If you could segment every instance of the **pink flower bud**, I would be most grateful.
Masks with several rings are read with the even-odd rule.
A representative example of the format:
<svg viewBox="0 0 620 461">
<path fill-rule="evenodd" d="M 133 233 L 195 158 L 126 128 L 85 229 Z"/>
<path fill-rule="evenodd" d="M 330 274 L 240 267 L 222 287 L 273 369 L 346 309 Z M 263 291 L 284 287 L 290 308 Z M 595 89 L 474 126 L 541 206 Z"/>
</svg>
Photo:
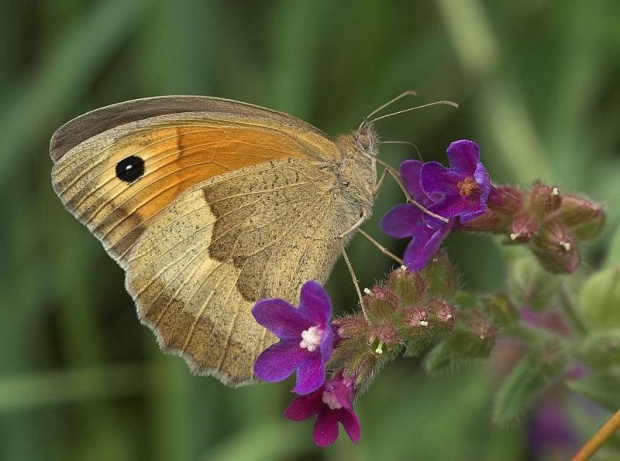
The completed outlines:
<svg viewBox="0 0 620 461">
<path fill-rule="evenodd" d="M 531 215 L 524 213 L 515 218 L 510 227 L 509 237 L 512 242 L 521 243 L 528 242 L 536 232 L 538 228 L 538 223 Z"/>
<path fill-rule="evenodd" d="M 488 208 L 502 215 L 511 216 L 519 212 L 523 209 L 524 201 L 524 193 L 520 189 L 509 186 L 492 186 L 487 204 Z"/>
<path fill-rule="evenodd" d="M 592 238 L 600 233 L 606 221 L 606 215 L 604 206 L 600 203 L 595 202 L 583 197 L 572 195 L 565 195 L 562 199 L 562 203 L 560 207 L 554 215 L 565 225 L 570 229 L 572 235 L 581 240 Z"/>
<path fill-rule="evenodd" d="M 561 206 L 562 199 L 558 188 L 542 184 L 538 182 L 533 185 L 530 193 L 529 210 L 532 214 L 540 219 L 557 210 Z"/>
<path fill-rule="evenodd" d="M 401 305 L 407 307 L 412 305 L 420 299 L 424 295 L 425 287 L 424 281 L 419 273 L 411 271 L 403 267 L 393 270 L 390 274 L 387 281 L 388 286 L 398 297 Z"/>
<path fill-rule="evenodd" d="M 580 254 L 578 246 L 568 231 L 565 225 L 555 219 L 544 223 L 535 237 L 531 242 L 531 250 L 545 269 L 551 272 L 558 273 L 572 273 L 577 269 L 580 263 Z"/>
</svg>

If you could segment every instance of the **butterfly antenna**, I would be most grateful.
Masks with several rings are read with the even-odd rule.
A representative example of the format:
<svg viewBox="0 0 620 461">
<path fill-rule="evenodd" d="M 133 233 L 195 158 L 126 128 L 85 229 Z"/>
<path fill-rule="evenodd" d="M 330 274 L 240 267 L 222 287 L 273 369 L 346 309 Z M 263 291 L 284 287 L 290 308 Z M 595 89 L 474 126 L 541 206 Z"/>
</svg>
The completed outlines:
<svg viewBox="0 0 620 461">
<path fill-rule="evenodd" d="M 413 142 L 405 141 L 381 141 L 378 143 L 383 144 L 404 144 L 412 146 L 415 150 L 417 154 L 420 161 L 424 162 L 420 151 L 417 146 Z"/>
<path fill-rule="evenodd" d="M 426 104 L 398 111 L 380 116 L 370 120 L 366 123 L 373 123 L 379 120 L 383 119 L 397 115 L 407 112 L 424 108 L 437 105 L 446 105 L 458 108 L 458 104 L 454 102 L 445 100 L 439 100 L 441 101 L 436 101 Z"/>
<path fill-rule="evenodd" d="M 412 90 L 407 90 L 374 110 L 364 118 L 364 121 L 360 125 L 359 129 L 366 123 L 368 123 L 368 121 L 371 117 L 387 107 L 404 98 L 410 96 L 417 96 L 416 92 Z"/>
</svg>

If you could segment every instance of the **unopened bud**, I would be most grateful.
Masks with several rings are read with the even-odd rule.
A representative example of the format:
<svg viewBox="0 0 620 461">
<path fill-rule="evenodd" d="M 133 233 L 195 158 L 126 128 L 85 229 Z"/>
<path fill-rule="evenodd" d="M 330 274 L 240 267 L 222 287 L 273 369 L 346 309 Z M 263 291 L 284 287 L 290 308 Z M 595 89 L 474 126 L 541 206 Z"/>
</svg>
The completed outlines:
<svg viewBox="0 0 620 461">
<path fill-rule="evenodd" d="M 372 326 L 371 330 L 368 337 L 368 343 L 374 345 L 373 350 L 379 349 L 383 352 L 385 350 L 385 346 L 393 346 L 400 343 L 400 337 L 398 332 L 394 326 L 390 323 L 385 323 L 377 326 Z"/>
<path fill-rule="evenodd" d="M 562 200 L 559 190 L 557 187 L 550 186 L 539 183 L 535 183 L 530 191 L 529 210 L 531 213 L 540 219 L 555 211 L 560 207 Z"/>
<path fill-rule="evenodd" d="M 604 207 L 601 203 L 594 202 L 586 198 L 573 195 L 563 195 L 561 206 L 553 216 L 558 219 L 569 228 L 571 232 L 577 239 L 582 240 L 593 238 L 601 232 L 606 220 L 606 215 Z"/>
<path fill-rule="evenodd" d="M 432 258 L 425 268 L 421 271 L 421 275 L 425 282 L 426 286 L 426 296 L 429 298 L 439 298 L 448 300 L 452 299 L 458 288 L 458 276 L 446 253 L 440 249 Z"/>
<path fill-rule="evenodd" d="M 524 197 L 524 192 L 517 188 L 509 186 L 492 186 L 487 203 L 489 209 L 496 212 L 501 215 L 511 216 L 519 212 L 523 209 Z"/>
<path fill-rule="evenodd" d="M 413 305 L 423 297 L 425 289 L 425 284 L 420 274 L 401 267 L 392 271 L 388 277 L 387 284 L 390 290 L 398 297 L 401 306 L 408 307 Z"/>
<path fill-rule="evenodd" d="M 530 248 L 541 264 L 546 270 L 556 273 L 572 273 L 577 269 L 580 263 L 580 254 L 578 246 L 564 225 L 555 219 L 544 223 L 535 237 L 531 242 Z"/>
<path fill-rule="evenodd" d="M 379 324 L 392 317 L 393 314 L 398 305 L 398 296 L 387 288 L 376 285 L 364 296 L 364 305 L 367 306 L 367 313 L 371 319 L 371 321 L 378 321 Z"/>
<path fill-rule="evenodd" d="M 488 356 L 494 345 L 498 329 L 478 310 L 461 310 L 459 316 L 459 320 L 455 331 L 448 341 L 449 346 L 455 353 L 464 358 L 480 358 Z"/>
<path fill-rule="evenodd" d="M 413 308 L 409 309 L 403 309 L 403 321 L 408 325 L 414 329 L 413 332 L 427 329 L 429 325 L 429 315 L 427 310 L 423 308 Z"/>
<path fill-rule="evenodd" d="M 445 332 L 452 331 L 454 327 L 456 308 L 438 299 L 434 299 L 429 302 L 426 308 L 428 312 L 428 317 L 433 328 L 439 331 Z"/>
<path fill-rule="evenodd" d="M 510 227 L 509 236 L 511 242 L 522 243 L 528 242 L 536 232 L 538 228 L 538 222 L 530 215 L 524 212 L 524 214 L 517 216 L 512 223 Z"/>
<path fill-rule="evenodd" d="M 370 325 L 360 314 L 355 316 L 348 316 L 335 319 L 332 321 L 332 325 L 339 339 L 346 339 L 364 337 L 368 335 Z"/>
<path fill-rule="evenodd" d="M 487 232 L 497 234 L 504 233 L 506 228 L 510 222 L 511 215 L 498 213 L 497 211 L 488 208 L 486 212 L 477 218 L 461 225 L 463 230 L 478 232 Z"/>
</svg>

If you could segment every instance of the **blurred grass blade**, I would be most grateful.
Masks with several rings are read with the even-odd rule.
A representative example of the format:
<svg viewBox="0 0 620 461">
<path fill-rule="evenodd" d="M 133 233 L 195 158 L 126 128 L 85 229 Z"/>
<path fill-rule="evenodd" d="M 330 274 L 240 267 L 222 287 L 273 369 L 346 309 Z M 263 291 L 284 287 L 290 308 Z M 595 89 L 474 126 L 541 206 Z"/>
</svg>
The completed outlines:
<svg viewBox="0 0 620 461">
<path fill-rule="evenodd" d="M 99 72 L 106 67 L 109 58 L 127 38 L 135 23 L 151 0 L 109 0 L 103 3 L 99 3 L 89 16 L 76 21 L 60 42 L 51 50 L 46 58 L 33 71 L 33 76 L 22 86 L 14 89 L 12 100 L 3 102 L 4 110 L 0 119 L 0 137 L 3 141 L 3 152 L 0 158 L 0 184 L 7 186 L 7 177 L 27 161 L 34 147 L 39 145 L 41 138 L 51 134 L 58 120 L 68 112 L 68 108 L 81 99 Z M 48 156 L 38 152 L 42 159 Z"/>
<path fill-rule="evenodd" d="M 45 406 L 69 403 L 81 403 L 86 400 L 111 398 L 144 393 L 149 388 L 146 378 L 146 368 L 142 365 L 118 365 L 108 367 L 74 370 L 63 372 L 43 372 L 20 376 L 16 375 L 0 380 L 0 413 L 19 411 Z"/>
</svg>

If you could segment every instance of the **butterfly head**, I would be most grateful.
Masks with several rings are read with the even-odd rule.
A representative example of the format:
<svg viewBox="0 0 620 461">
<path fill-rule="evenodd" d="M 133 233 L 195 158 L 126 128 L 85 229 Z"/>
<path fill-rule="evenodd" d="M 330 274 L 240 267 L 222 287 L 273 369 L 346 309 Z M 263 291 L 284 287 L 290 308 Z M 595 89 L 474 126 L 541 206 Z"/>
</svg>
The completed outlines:
<svg viewBox="0 0 620 461">
<path fill-rule="evenodd" d="M 366 121 L 364 121 L 356 131 L 354 131 L 352 135 L 354 144 L 363 154 L 374 158 L 378 152 L 379 137 L 373 123 Z"/>
</svg>

